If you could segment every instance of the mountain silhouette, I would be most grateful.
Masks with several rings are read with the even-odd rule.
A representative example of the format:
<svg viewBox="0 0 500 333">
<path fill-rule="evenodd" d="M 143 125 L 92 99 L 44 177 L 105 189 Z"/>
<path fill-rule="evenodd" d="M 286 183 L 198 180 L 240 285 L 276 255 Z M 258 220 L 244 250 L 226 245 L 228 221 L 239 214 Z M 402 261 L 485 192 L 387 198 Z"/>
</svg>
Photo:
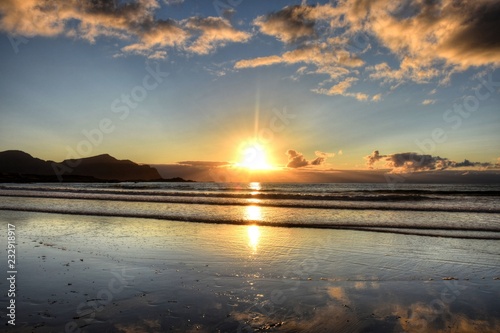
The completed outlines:
<svg viewBox="0 0 500 333">
<path fill-rule="evenodd" d="M 22 151 L 16 150 L 10 150 L 8 151 L 0 152 L 0 173 L 23 174 L 30 174 L 49 175 L 54 173 L 50 163 L 51 161 L 45 161 L 34 157 L 29 154 Z"/>
<path fill-rule="evenodd" d="M 148 181 L 157 180 L 161 182 L 162 178 L 156 169 L 147 165 L 140 165 L 129 160 L 119 160 L 107 154 L 78 159 L 70 159 L 57 163 L 53 161 L 46 161 L 36 158 L 25 152 L 16 150 L 11 150 L 0 152 L 0 172 L 4 181 L 14 181 L 18 180 L 23 181 L 100 181 Z"/>
</svg>

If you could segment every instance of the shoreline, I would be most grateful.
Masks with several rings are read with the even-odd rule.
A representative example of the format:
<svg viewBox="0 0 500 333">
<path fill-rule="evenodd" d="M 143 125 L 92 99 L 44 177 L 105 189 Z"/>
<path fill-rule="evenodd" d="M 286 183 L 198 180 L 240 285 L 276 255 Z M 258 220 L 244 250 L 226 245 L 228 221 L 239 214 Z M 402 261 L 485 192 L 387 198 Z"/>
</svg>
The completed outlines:
<svg viewBox="0 0 500 333">
<path fill-rule="evenodd" d="M 0 207 L 0 211 L 23 212 L 29 213 L 56 214 L 74 216 L 112 217 L 128 219 L 145 219 L 163 221 L 171 221 L 189 223 L 195 223 L 217 225 L 225 225 L 244 226 L 255 225 L 261 227 L 296 228 L 311 229 L 334 230 L 347 230 L 380 233 L 387 233 L 405 235 L 466 239 L 489 240 L 500 240 L 500 229 L 489 227 L 460 228 L 451 226 L 413 225 L 381 224 L 345 223 L 326 224 L 318 223 L 295 223 L 271 222 L 259 220 L 238 219 L 224 219 L 214 220 L 209 218 L 197 217 L 177 216 L 169 215 L 165 216 L 152 213 L 122 213 L 95 211 L 74 211 L 66 209 L 48 208 L 32 208 Z M 246 205 L 239 205 L 245 207 L 252 207 L 251 203 Z M 274 207 L 267 205 L 258 205 L 261 207 Z M 349 208 L 349 210 L 357 211 L 362 209 L 355 209 Z M 382 210 L 380 209 L 368 209 L 364 208 L 363 210 Z M 414 212 L 411 210 L 405 210 L 401 209 L 401 211 L 405 211 Z M 393 211 L 400 211 L 394 208 Z M 468 211 L 465 213 L 472 213 Z"/>
</svg>

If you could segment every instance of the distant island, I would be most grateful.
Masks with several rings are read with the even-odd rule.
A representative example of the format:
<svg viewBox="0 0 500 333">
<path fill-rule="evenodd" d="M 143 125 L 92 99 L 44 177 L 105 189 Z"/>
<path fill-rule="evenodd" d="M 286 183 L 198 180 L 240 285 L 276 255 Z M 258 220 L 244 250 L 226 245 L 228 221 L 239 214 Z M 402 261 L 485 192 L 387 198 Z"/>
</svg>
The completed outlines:
<svg viewBox="0 0 500 333">
<path fill-rule="evenodd" d="M 188 180 L 178 177 L 167 179 L 161 177 L 156 168 L 146 165 L 140 165 L 129 160 L 119 160 L 107 154 L 104 154 L 86 158 L 65 160 L 61 162 L 47 161 L 34 157 L 25 152 L 17 150 L 0 151 L 0 182 L 7 183 L 55 182 L 166 182 L 193 182 L 192 180 Z"/>
</svg>

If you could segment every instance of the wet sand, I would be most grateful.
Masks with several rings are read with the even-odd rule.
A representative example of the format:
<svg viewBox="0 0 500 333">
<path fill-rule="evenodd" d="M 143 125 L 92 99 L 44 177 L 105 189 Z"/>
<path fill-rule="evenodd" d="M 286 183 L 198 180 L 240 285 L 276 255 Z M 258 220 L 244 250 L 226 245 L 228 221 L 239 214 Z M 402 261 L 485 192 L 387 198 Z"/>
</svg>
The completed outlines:
<svg viewBox="0 0 500 333">
<path fill-rule="evenodd" d="M 2 327 L 14 332 L 158 332 L 163 331 L 186 332 L 431 332 L 497 332 L 500 327 L 500 318 L 497 310 L 500 306 L 500 246 L 497 240 L 457 239 L 345 230 L 317 230 L 313 229 L 204 224 L 131 218 L 103 217 L 0 211 L 0 222 L 5 235 L 8 222 L 16 226 L 17 235 L 16 327 L 6 327 L 5 309 L 2 313 Z M 3 309 L 9 300 L 3 291 L 0 299 Z M 3 279 L 0 283 L 1 290 L 8 290 L 7 280 Z M 0 244 L 5 250 L 7 241 L 2 236 Z M 7 272 L 5 258 L 2 266 Z"/>
</svg>

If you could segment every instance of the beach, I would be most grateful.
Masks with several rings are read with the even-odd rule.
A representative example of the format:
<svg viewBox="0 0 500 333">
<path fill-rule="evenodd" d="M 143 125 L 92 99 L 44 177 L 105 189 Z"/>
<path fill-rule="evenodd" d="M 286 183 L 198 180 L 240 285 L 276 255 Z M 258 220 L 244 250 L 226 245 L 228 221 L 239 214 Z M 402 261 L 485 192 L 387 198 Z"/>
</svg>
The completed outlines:
<svg viewBox="0 0 500 333">
<path fill-rule="evenodd" d="M 500 290 L 500 248 L 496 239 L 466 239 L 354 230 L 258 226 L 254 223 L 238 225 L 199 223 L 135 217 L 93 216 L 2 210 L 0 216 L 2 228 L 6 230 L 8 224 L 15 225 L 17 238 L 16 315 L 15 327 L 6 327 L 10 332 L 92 332 L 99 331 L 122 332 L 322 332 L 496 332 L 500 326 L 498 313 Z M 0 288 L 8 289 L 7 280 L 1 280 Z M 2 304 L 9 302 L 3 291 Z M 6 248 L 5 236 L 1 241 L 2 248 Z"/>
</svg>

